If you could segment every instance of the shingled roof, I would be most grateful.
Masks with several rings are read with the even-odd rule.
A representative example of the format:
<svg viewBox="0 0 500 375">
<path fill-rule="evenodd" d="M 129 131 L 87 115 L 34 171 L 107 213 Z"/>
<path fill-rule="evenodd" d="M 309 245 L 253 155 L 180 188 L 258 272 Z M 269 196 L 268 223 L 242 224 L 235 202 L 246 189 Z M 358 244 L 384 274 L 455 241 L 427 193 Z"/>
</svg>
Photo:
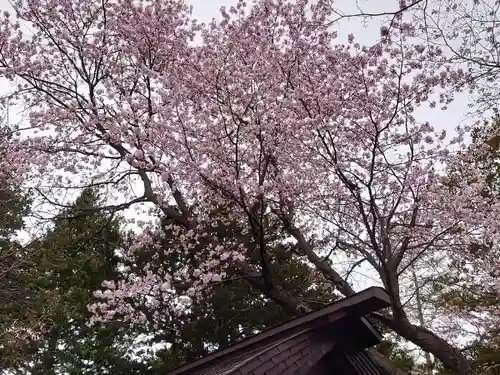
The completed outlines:
<svg viewBox="0 0 500 375">
<path fill-rule="evenodd" d="M 372 287 L 359 293 L 326 306 L 320 309 L 265 331 L 255 336 L 175 369 L 165 375 L 317 375 L 332 374 L 332 366 L 341 370 L 341 374 L 351 375 L 363 374 L 382 375 L 383 371 L 376 365 L 364 349 L 379 343 L 382 335 L 366 320 L 365 315 L 389 305 L 389 297 L 383 289 Z"/>
</svg>

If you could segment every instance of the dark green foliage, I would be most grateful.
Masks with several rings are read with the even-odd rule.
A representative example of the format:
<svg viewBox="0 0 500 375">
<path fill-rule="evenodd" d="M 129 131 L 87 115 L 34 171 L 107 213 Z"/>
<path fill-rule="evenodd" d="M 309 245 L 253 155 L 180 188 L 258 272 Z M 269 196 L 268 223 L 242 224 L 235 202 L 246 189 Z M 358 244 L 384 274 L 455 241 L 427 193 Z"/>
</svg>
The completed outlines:
<svg viewBox="0 0 500 375">
<path fill-rule="evenodd" d="M 272 301 L 265 298 L 257 291 L 251 288 L 248 283 L 242 280 L 236 280 L 217 285 L 210 297 L 194 305 L 191 313 L 182 321 L 176 322 L 181 335 L 172 334 L 170 338 L 173 345 L 158 354 L 155 366 L 164 371 L 169 368 L 194 360 L 215 350 L 221 349 L 264 330 L 294 318 Z M 318 305 L 328 303 L 328 298 L 324 292 L 318 290 L 298 294 L 308 295 L 311 300 L 315 299 Z M 297 283 L 293 285 L 295 290 L 309 285 Z M 297 271 L 304 273 L 306 267 L 297 266 Z M 300 277 L 300 272 L 293 275 Z"/>
<path fill-rule="evenodd" d="M 89 326 L 90 314 L 86 306 L 93 301 L 92 293 L 104 280 L 116 277 L 118 260 L 114 254 L 121 241 L 117 220 L 94 209 L 100 204 L 97 192 L 89 189 L 84 192 L 70 208 L 63 210 L 54 221 L 53 228 L 39 241 L 31 245 L 33 253 L 25 270 L 30 276 L 28 285 L 30 289 L 37 292 L 31 305 L 22 308 L 32 310 L 34 314 L 43 315 L 44 320 L 43 339 L 31 341 L 23 347 L 23 351 L 10 362 L 10 370 L 20 373 L 35 374 L 109 374 L 120 373 L 134 366 L 124 356 L 129 344 L 127 341 L 131 334 L 126 327 L 117 323 L 101 327 Z M 50 303 L 50 309 L 45 308 Z M 9 311 L 12 315 L 16 311 Z"/>
<path fill-rule="evenodd" d="M 500 371 L 500 331 L 496 330 L 495 332 L 491 332 L 490 340 L 479 345 L 475 345 L 469 350 L 472 360 L 472 364 L 477 373 L 488 373 L 489 370 L 493 374 L 498 374 Z"/>
<path fill-rule="evenodd" d="M 33 305 L 40 306 L 43 301 L 38 293 L 33 288 L 33 276 L 28 270 L 31 260 L 32 253 L 13 238 L 17 231 L 23 228 L 23 217 L 27 212 L 29 205 L 29 200 L 21 193 L 3 184 L 0 188 L 0 310 L 0 366 L 7 361 L 18 356 L 18 348 L 21 343 L 18 339 L 19 335 L 12 334 L 12 328 L 16 326 L 36 325 L 38 321 L 32 310 Z"/>
<path fill-rule="evenodd" d="M 488 375 L 497 375 L 500 371 L 500 341 L 498 337 L 498 332 L 496 332 L 496 337 L 492 338 L 492 340 L 486 343 L 480 344 L 471 344 L 464 352 L 464 353 L 470 361 L 474 373 Z M 439 363 L 435 371 L 436 375 L 454 375 L 453 372 L 446 370 Z"/>
<path fill-rule="evenodd" d="M 86 190 L 70 208 L 63 210 L 53 222 L 53 228 L 40 240 L 30 246 L 30 262 L 17 270 L 27 278 L 9 278 L 5 280 L 25 296 L 28 290 L 32 296 L 21 306 L 0 309 L 0 314 L 12 320 L 19 314 L 24 313 L 43 318 L 42 340 L 26 341 L 1 367 L 17 374 L 144 374 L 163 374 L 168 369 L 229 345 L 293 317 L 236 275 L 232 275 L 229 281 L 217 284 L 208 290 L 205 298 L 192 305 L 189 311 L 173 319 L 166 313 L 157 326 L 147 325 L 139 330 L 119 322 L 99 326 L 89 326 L 91 315 L 86 306 L 95 301 L 92 294 L 104 280 L 118 279 L 124 275 L 117 270 L 118 260 L 115 250 L 123 245 L 116 219 L 97 210 L 99 196 L 96 191 Z M 333 300 L 331 292 L 320 289 L 313 283 L 312 270 L 291 253 L 289 246 L 282 245 L 279 236 L 270 240 L 269 262 L 274 282 L 315 309 Z M 161 251 L 154 264 L 158 271 L 171 273 L 194 259 L 182 258 L 177 252 L 166 257 Z M 140 273 L 145 263 L 150 263 L 155 249 L 143 249 L 132 263 L 127 264 L 130 270 Z M 133 361 L 126 355 L 134 347 L 133 340 L 140 332 L 145 334 L 145 350 L 136 353 L 142 360 Z M 226 225 L 216 229 L 225 236 L 240 235 L 237 225 L 231 227 Z M 176 237 L 168 236 L 162 240 L 165 248 L 175 243 Z M 163 344 L 164 349 L 154 353 L 150 348 L 153 343 Z M 258 268 L 259 260 L 257 256 L 253 261 Z M 170 306 L 164 305 L 166 312 Z M 20 251 L 28 252 L 20 247 Z"/>
<path fill-rule="evenodd" d="M 477 146 L 487 146 L 487 152 L 479 152 L 475 161 L 476 164 L 488 173 L 488 181 L 490 188 L 497 192 L 500 190 L 500 112 L 495 108 L 493 117 L 491 120 L 485 121 L 480 125 L 475 127 L 472 132 L 472 136 L 473 144 Z"/>
<path fill-rule="evenodd" d="M 232 270 L 227 268 L 228 275 L 227 280 L 208 287 L 205 297 L 191 305 L 189 311 L 174 319 L 170 318 L 168 304 L 156 309 L 162 313 L 153 320 L 160 323 L 155 327 L 152 320 L 148 330 L 152 337 L 151 342 L 167 344 L 165 348 L 157 352 L 150 364 L 156 373 L 163 373 L 168 369 L 196 359 L 217 349 L 221 349 L 271 327 L 294 318 L 273 301 L 264 297 L 260 290 L 255 289 L 235 271 L 232 275 Z M 315 309 L 333 301 L 335 297 L 331 291 L 322 289 L 316 284 L 317 278 L 312 269 L 308 266 L 291 251 L 292 245 L 283 244 L 283 238 L 278 231 L 271 229 L 265 232 L 273 234 L 267 240 L 268 246 L 266 254 L 274 283 L 292 295 Z M 197 268 L 197 260 L 189 255 L 183 256 L 175 251 L 166 255 L 160 250 L 157 258 L 158 249 L 145 248 L 138 252 L 134 262 L 128 264 L 130 271 L 140 275 L 145 264 L 149 264 L 155 274 L 167 273 L 171 275 L 178 269 L 187 265 Z M 224 210 L 213 212 L 213 220 L 219 224 L 207 230 L 221 239 L 238 237 L 236 243 L 245 243 L 251 254 L 256 245 L 250 234 L 243 234 L 238 223 L 225 223 L 217 218 L 224 217 Z M 177 237 L 167 229 L 161 241 L 163 249 L 169 249 L 176 246 Z M 251 257 L 251 264 L 258 270 L 260 265 L 259 253 L 256 249 Z M 205 251 L 202 242 L 199 248 L 194 249 L 193 254 Z M 151 317 L 153 311 L 148 311 L 145 316 Z M 179 293 L 183 287 L 179 279 Z M 170 222 L 164 221 L 164 226 Z"/>
</svg>

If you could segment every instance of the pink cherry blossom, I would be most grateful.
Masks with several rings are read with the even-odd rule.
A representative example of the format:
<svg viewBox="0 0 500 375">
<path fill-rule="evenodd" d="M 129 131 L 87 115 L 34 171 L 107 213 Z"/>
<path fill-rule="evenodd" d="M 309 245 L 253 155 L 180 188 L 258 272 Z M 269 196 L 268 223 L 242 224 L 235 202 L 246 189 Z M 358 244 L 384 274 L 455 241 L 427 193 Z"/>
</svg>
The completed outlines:
<svg viewBox="0 0 500 375">
<path fill-rule="evenodd" d="M 447 144 L 444 135 L 415 113 L 419 107 L 446 107 L 453 99 L 452 87 L 470 78 L 465 72 L 434 63 L 443 56 L 439 47 L 416 47 L 407 41 L 416 34 L 413 26 L 395 18 L 392 29 L 381 28 L 381 41 L 371 46 L 360 46 L 352 34 L 345 45 L 338 42 L 331 22 L 334 12 L 329 1 L 255 0 L 249 8 L 242 0 L 234 7 L 221 10 L 222 21 L 202 25 L 191 18 L 190 9 L 180 0 L 114 1 L 28 0 L 19 5 L 20 18 L 29 23 L 34 35 L 27 38 L 7 16 L 0 21 L 0 66 L 3 76 L 19 86 L 17 97 L 31 107 L 30 125 L 40 133 L 27 136 L 21 144 L 22 155 L 11 152 L 12 159 L 27 158 L 33 163 L 33 176 L 51 181 L 53 193 L 58 187 L 102 183 L 130 198 L 125 204 L 111 206 L 115 210 L 147 202 L 166 222 L 142 226 L 143 233 L 125 247 L 124 259 L 133 261 L 138 250 L 148 250 L 152 261 L 145 268 L 104 284 L 94 296 L 101 301 L 90 307 L 97 320 L 107 321 L 123 316 L 136 325 L 152 320 L 158 326 L 163 307 L 170 306 L 168 313 L 182 314 L 184 304 L 202 297 L 212 285 L 239 273 L 250 282 L 258 275 L 265 275 L 265 255 L 260 268 L 252 268 L 252 252 L 266 253 L 279 240 L 272 240 L 278 231 L 315 270 L 318 282 L 328 281 L 346 296 L 355 291 L 339 274 L 349 275 L 349 270 L 337 270 L 323 259 L 334 250 L 354 262 L 366 262 L 391 296 L 391 316 L 402 336 L 429 351 L 447 342 L 424 339 L 430 333 L 408 321 L 401 297 L 409 269 L 441 255 L 447 259 L 464 258 L 473 262 L 484 284 L 498 289 L 498 281 L 487 273 L 499 267 L 500 207 L 498 193 L 488 188 L 485 172 L 473 162 L 482 150 L 464 144 L 469 130 L 460 128 Z M 170 273 L 160 266 L 162 255 L 174 254 L 189 260 Z M 485 250 L 480 257 L 470 251 L 472 244 Z M 434 351 L 450 367 L 456 362 Z M 151 309 L 157 313 L 147 318 L 143 309 Z M 130 188 L 132 181 L 141 185 L 139 191 Z M 273 281 L 264 278 L 269 292 Z M 60 177 L 63 170 L 72 177 Z M 192 43 L 199 36 L 201 44 Z"/>
</svg>

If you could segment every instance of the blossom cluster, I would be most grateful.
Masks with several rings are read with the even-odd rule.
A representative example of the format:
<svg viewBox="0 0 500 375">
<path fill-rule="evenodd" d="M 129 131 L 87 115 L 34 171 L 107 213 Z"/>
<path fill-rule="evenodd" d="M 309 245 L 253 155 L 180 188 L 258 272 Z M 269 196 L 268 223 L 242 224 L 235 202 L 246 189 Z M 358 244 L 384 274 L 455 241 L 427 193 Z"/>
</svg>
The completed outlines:
<svg viewBox="0 0 500 375">
<path fill-rule="evenodd" d="M 250 7 L 242 0 L 234 6 L 221 9 L 222 20 L 202 25 L 191 17 L 189 8 L 180 0 L 114 1 L 28 0 L 19 8 L 19 16 L 31 24 L 34 34 L 28 38 L 5 15 L 1 22 L 0 67 L 5 77 L 20 85 L 18 95 L 31 109 L 30 126 L 38 132 L 24 143 L 40 153 L 31 155 L 34 169 L 59 183 L 61 170 L 92 183 L 105 181 L 132 195 L 132 190 L 115 171 L 134 172 L 144 193 L 136 198 L 150 203 L 173 222 L 160 228 L 154 240 L 146 232 L 131 249 L 130 260 L 143 248 L 151 249 L 151 262 L 121 281 L 108 282 L 95 295 L 101 302 L 90 307 L 103 321 L 125 315 L 138 324 L 148 319 L 145 307 L 160 315 L 161 305 L 181 295 L 196 298 L 208 284 L 225 281 L 259 249 L 263 252 L 278 227 L 285 240 L 295 242 L 304 256 L 321 270 L 318 253 L 336 245 L 348 253 L 366 258 L 376 271 L 388 267 L 398 276 L 428 254 L 443 252 L 452 257 L 469 257 L 471 244 L 485 246 L 486 254 L 475 263 L 483 269 L 499 269 L 499 199 L 494 191 L 485 199 L 486 175 L 471 162 L 475 154 L 464 144 L 467 131 L 459 130 L 452 140 L 416 114 L 420 107 L 444 109 L 454 98 L 449 89 L 470 79 L 462 69 L 443 69 L 441 48 L 405 43 L 415 35 L 415 27 L 396 18 L 391 29 L 382 29 L 380 41 L 371 46 L 360 46 L 353 35 L 342 45 L 331 22 L 334 12 L 329 1 L 255 0 Z M 175 254 L 185 262 L 174 270 L 162 268 L 163 257 Z M 238 234 L 223 231 L 230 223 L 237 228 Z M 214 217 L 213 210 L 222 207 L 224 214 Z"/>
</svg>

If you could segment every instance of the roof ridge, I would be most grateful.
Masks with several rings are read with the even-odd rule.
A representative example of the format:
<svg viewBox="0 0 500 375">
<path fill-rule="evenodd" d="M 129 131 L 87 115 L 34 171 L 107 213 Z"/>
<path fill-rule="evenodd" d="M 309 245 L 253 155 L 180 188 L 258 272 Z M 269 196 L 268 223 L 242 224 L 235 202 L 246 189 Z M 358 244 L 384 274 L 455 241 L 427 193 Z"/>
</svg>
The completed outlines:
<svg viewBox="0 0 500 375">
<path fill-rule="evenodd" d="M 253 356 L 254 351 L 249 349 L 258 345 L 268 344 L 270 339 L 273 342 L 281 340 L 281 335 L 290 330 L 297 331 L 302 331 L 307 325 L 307 329 L 312 329 L 311 324 L 317 327 L 318 324 L 327 324 L 339 319 L 348 315 L 359 318 L 366 327 L 372 325 L 362 317 L 371 312 L 387 306 L 391 303 L 386 291 L 379 287 L 371 287 L 353 295 L 334 302 L 319 309 L 263 331 L 256 335 L 234 344 L 226 348 L 218 350 L 196 361 L 182 365 L 168 372 L 167 375 L 179 375 L 188 373 L 192 374 L 195 369 L 209 365 L 210 367 L 210 362 L 222 360 L 225 357 L 246 350 L 248 355 Z M 291 335 L 286 335 L 287 340 Z"/>
</svg>

